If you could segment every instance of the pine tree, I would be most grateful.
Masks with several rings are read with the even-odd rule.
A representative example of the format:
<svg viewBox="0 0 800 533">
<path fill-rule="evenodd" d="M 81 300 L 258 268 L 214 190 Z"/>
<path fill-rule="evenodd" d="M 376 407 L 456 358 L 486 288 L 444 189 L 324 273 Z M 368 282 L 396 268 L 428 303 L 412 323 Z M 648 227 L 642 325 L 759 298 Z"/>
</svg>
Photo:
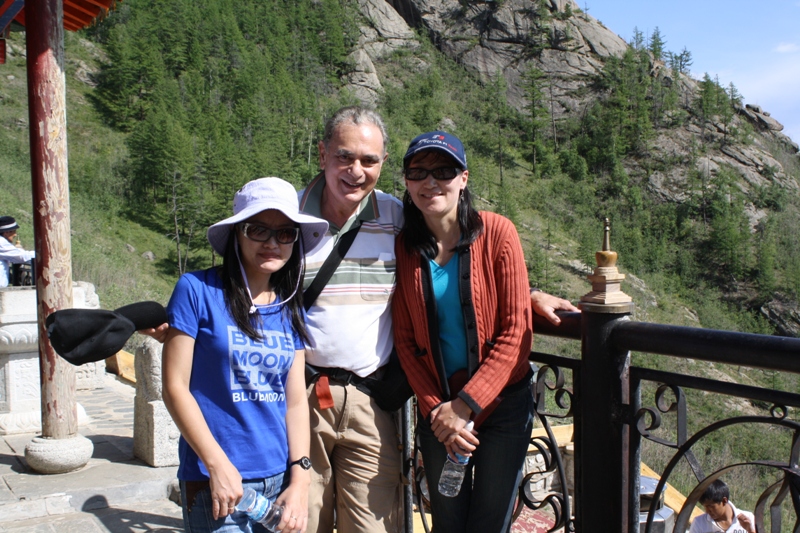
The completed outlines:
<svg viewBox="0 0 800 533">
<path fill-rule="evenodd" d="M 776 260 L 777 251 L 773 236 L 773 224 L 769 221 L 765 224 L 761 224 L 758 229 L 758 240 L 757 261 L 755 278 L 761 298 L 766 300 L 771 299 L 776 287 L 777 282 L 775 274 Z"/>
<path fill-rule="evenodd" d="M 645 41 L 643 32 L 638 29 L 638 27 L 634 27 L 631 42 L 629 43 L 632 48 L 637 51 L 644 49 L 644 41 Z"/>
<path fill-rule="evenodd" d="M 539 69 L 534 66 L 530 66 L 523 75 L 523 81 L 522 85 L 527 101 L 525 108 L 529 114 L 529 121 L 530 141 L 529 143 L 534 175 L 537 175 L 538 153 L 541 150 L 544 143 L 543 141 L 547 118 L 549 114 L 547 107 L 545 105 L 545 92 L 547 81 L 545 74 Z"/>
<path fill-rule="evenodd" d="M 724 129 L 723 138 L 723 145 L 727 144 L 729 140 L 731 125 L 737 109 L 741 106 L 741 96 L 734 84 L 731 81 L 727 89 L 723 89 L 724 97 L 721 102 L 719 111 Z"/>
<path fill-rule="evenodd" d="M 682 51 L 677 55 L 676 66 L 679 72 L 683 74 L 689 74 L 689 68 L 693 63 L 692 55 L 690 51 L 685 47 L 684 47 Z"/>
<path fill-rule="evenodd" d="M 662 61 L 664 54 L 664 47 L 666 43 L 664 40 L 658 27 L 656 26 L 651 35 L 649 41 L 648 45 L 648 49 L 652 55 L 655 61 Z"/>
<path fill-rule="evenodd" d="M 711 262 L 717 265 L 718 272 L 729 281 L 738 282 L 743 281 L 748 267 L 747 261 L 750 256 L 750 232 L 749 221 L 744 210 L 744 202 L 741 194 L 734 184 L 734 180 L 729 170 L 722 169 L 712 181 L 714 191 L 710 206 L 711 210 L 711 231 L 709 237 L 709 250 L 713 253 L 709 258 Z"/>
</svg>

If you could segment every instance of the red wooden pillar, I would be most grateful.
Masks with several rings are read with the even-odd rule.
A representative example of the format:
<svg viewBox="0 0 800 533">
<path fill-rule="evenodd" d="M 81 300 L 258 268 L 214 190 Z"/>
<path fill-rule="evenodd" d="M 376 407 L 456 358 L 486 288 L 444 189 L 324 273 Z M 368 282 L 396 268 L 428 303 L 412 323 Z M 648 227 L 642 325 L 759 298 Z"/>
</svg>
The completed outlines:
<svg viewBox="0 0 800 533">
<path fill-rule="evenodd" d="M 78 430 L 74 367 L 63 360 L 55 353 L 46 334 L 45 317 L 53 311 L 72 307 L 72 288 L 70 222 L 67 162 L 67 141 L 63 36 L 63 0 L 26 0 L 25 10 L 31 165 L 33 198 L 33 216 L 36 258 L 35 263 L 39 341 L 42 418 L 42 438 L 47 439 L 65 439 L 76 436 Z"/>
</svg>

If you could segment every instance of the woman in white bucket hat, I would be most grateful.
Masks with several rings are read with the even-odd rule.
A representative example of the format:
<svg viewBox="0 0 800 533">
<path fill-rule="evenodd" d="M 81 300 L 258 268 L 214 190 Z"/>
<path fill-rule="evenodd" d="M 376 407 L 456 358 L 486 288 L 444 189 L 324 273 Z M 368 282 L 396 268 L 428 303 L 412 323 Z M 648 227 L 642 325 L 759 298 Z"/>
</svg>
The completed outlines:
<svg viewBox="0 0 800 533">
<path fill-rule="evenodd" d="M 264 531 L 263 526 L 250 524 L 245 514 L 234 510 L 247 485 L 286 508 L 278 530 L 303 532 L 306 527 L 309 478 L 309 420 L 304 373 L 304 343 L 307 339 L 302 303 L 303 252 L 313 249 L 326 232 L 328 222 L 300 213 L 294 186 L 277 178 L 261 178 L 248 183 L 234 195 L 232 216 L 209 227 L 207 237 L 213 249 L 223 257 L 222 266 L 183 275 L 178 282 L 167 308 L 170 326 L 163 350 L 163 392 L 165 402 L 182 435 L 179 445 L 179 472 L 186 532 Z"/>
</svg>

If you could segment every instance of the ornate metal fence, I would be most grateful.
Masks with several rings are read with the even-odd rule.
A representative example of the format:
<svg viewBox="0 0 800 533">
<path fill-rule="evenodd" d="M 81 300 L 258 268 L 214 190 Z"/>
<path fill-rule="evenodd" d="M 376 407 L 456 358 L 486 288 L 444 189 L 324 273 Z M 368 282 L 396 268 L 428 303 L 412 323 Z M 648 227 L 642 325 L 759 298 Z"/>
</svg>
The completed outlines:
<svg viewBox="0 0 800 533">
<path fill-rule="evenodd" d="M 544 457 L 545 469 L 559 477 L 560 492 L 533 493 L 529 474 L 520 486 L 517 516 L 524 505 L 532 509 L 548 508 L 556 518 L 552 532 L 603 533 L 666 532 L 685 533 L 701 495 L 712 482 L 739 469 L 756 469 L 773 473 L 753 508 L 758 533 L 800 532 L 800 424 L 791 415 L 800 405 L 800 394 L 790 392 L 698 376 L 693 373 L 632 366 L 631 351 L 659 355 L 660 367 L 671 367 L 688 359 L 783 373 L 800 374 L 800 339 L 674 326 L 632 321 L 632 299 L 620 290 L 624 276 L 616 270 L 616 253 L 610 250 L 608 220 L 602 250 L 596 254 L 598 266 L 590 277 L 593 290 L 581 299 L 581 313 L 564 313 L 559 327 L 535 316 L 534 333 L 581 341 L 579 359 L 532 351 L 530 361 L 539 367 L 535 384 L 536 414 L 547 434 L 530 442 Z M 663 467 L 651 499 L 658 501 L 682 464 L 696 481 L 670 526 L 654 527 L 655 506 L 640 514 L 640 471 L 643 443 L 647 443 L 648 451 L 660 450 Z M 751 427 L 764 427 L 762 434 L 785 430 L 784 448 L 768 447 L 761 456 L 737 459 L 727 465 L 717 456 L 707 472 L 696 455 L 699 450 L 710 450 L 708 439 L 724 434 L 726 439 L 736 439 Z M 570 484 L 559 449 L 550 426 L 550 420 L 572 418 L 574 426 L 574 494 L 568 494 Z M 692 410 L 688 398 L 712 394 L 722 405 L 714 420 L 698 422 L 700 412 Z M 732 416 L 731 402 L 760 407 L 747 414 Z M 749 478 L 747 483 L 764 483 L 765 476 Z M 422 507 L 418 483 L 417 504 Z"/>
<path fill-rule="evenodd" d="M 754 510 L 758 532 L 800 531 L 800 471 L 798 467 L 800 424 L 790 417 L 790 409 L 800 407 L 800 394 L 631 365 L 630 351 L 635 351 L 782 372 L 800 373 L 800 339 L 796 339 L 636 322 L 630 320 L 627 313 L 598 313 L 584 307 L 583 313 L 568 314 L 558 329 L 540 320 L 535 333 L 582 340 L 582 356 L 578 359 L 533 352 L 530 359 L 540 365 L 536 389 L 538 415 L 545 420 L 555 414 L 547 412 L 547 395 L 553 395 L 549 403 L 558 407 L 557 417 L 573 416 L 575 427 L 575 513 L 570 515 L 569 500 L 564 494 L 548 494 L 548 501 L 529 501 L 530 490 L 522 500 L 533 509 L 549 504 L 557 519 L 554 530 L 628 532 L 652 530 L 653 510 L 648 513 L 646 522 L 640 527 L 639 498 L 641 449 L 643 439 L 670 450 L 671 455 L 654 492 L 657 499 L 681 462 L 687 463 L 698 483 L 689 494 L 670 531 L 685 533 L 693 509 L 710 482 L 746 465 L 775 470 L 777 481 L 765 487 Z M 773 449 L 774 458 L 751 458 L 705 472 L 695 455 L 696 446 L 717 431 L 731 431 L 746 424 L 788 430 L 787 449 Z M 768 415 L 724 416 L 689 433 L 691 410 L 687 404 L 687 390 L 700 391 L 761 406 Z M 794 524 L 783 524 L 781 508 L 789 495 L 794 509 Z M 670 420 L 670 438 L 658 434 L 668 416 Z M 559 449 L 551 442 L 541 444 L 551 455 Z M 572 386 L 568 388 L 564 370 L 572 372 Z M 642 390 L 652 391 L 651 398 L 643 398 Z"/>
</svg>

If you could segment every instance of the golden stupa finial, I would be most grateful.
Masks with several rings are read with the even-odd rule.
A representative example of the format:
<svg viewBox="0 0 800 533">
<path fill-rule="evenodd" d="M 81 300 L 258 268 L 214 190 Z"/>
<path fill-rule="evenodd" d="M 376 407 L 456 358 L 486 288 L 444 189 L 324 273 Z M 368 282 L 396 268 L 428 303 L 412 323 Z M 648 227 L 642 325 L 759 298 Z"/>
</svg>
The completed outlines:
<svg viewBox="0 0 800 533">
<path fill-rule="evenodd" d="M 618 254 L 611 250 L 610 239 L 610 219 L 605 217 L 603 221 L 604 227 L 602 250 L 595 253 L 597 266 L 588 278 L 592 283 L 592 291 L 581 298 L 581 304 L 589 304 L 591 308 L 584 306 L 588 310 L 607 312 L 629 312 L 632 307 L 632 299 L 621 290 L 621 282 L 625 279 L 625 275 L 620 273 L 616 266 Z"/>
</svg>

